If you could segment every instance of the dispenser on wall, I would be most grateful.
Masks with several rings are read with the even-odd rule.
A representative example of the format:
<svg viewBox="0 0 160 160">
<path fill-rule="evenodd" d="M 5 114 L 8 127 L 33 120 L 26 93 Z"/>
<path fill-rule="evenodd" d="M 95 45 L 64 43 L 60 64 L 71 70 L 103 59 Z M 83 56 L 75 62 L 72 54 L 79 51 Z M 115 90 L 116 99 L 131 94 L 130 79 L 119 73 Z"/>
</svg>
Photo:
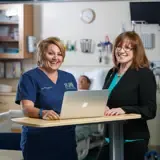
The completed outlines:
<svg viewBox="0 0 160 160">
<path fill-rule="evenodd" d="M 95 45 L 94 41 L 91 39 L 81 39 L 80 42 L 81 52 L 86 53 L 93 53 Z"/>
<path fill-rule="evenodd" d="M 29 53 L 34 53 L 36 50 L 36 37 L 32 36 L 28 36 L 27 39 L 27 49 Z"/>
<path fill-rule="evenodd" d="M 151 33 L 144 33 L 140 35 L 141 38 L 145 49 L 153 49 L 155 46 L 155 34 Z"/>
</svg>

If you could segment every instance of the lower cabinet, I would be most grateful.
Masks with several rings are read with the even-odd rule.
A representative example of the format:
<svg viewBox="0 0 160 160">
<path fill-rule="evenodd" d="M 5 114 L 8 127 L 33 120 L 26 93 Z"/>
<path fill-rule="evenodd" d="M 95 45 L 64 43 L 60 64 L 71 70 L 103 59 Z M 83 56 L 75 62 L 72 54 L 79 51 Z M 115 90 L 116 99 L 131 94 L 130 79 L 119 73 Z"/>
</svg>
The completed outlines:
<svg viewBox="0 0 160 160">
<path fill-rule="evenodd" d="M 16 94 L 14 93 L 7 93 L 9 94 L 6 93 L 2 94 L 1 92 L 0 94 L 0 113 L 5 112 L 9 110 L 17 110 L 21 109 L 21 106 L 16 104 L 15 101 Z"/>
</svg>

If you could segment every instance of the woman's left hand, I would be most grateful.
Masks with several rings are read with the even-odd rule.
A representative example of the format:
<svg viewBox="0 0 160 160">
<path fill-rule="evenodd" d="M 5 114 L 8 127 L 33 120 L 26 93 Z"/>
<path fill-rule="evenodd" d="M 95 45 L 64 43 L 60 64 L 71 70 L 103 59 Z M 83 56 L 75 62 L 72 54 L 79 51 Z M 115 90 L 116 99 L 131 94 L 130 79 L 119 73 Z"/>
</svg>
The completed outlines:
<svg viewBox="0 0 160 160">
<path fill-rule="evenodd" d="M 109 116 L 120 115 L 125 114 L 125 111 L 123 109 L 119 108 L 111 108 L 113 109 L 109 109 L 109 110 L 105 112 L 105 116 Z"/>
</svg>

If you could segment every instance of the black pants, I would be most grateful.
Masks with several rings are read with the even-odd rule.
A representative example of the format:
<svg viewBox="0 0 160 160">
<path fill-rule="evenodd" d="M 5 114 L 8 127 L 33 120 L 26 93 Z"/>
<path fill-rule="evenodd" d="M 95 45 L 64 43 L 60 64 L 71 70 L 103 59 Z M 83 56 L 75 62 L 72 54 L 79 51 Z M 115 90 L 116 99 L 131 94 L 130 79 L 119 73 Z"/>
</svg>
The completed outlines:
<svg viewBox="0 0 160 160">
<path fill-rule="evenodd" d="M 142 141 L 138 141 L 126 143 L 124 145 L 124 160 L 144 160 L 144 156 L 145 154 L 148 150 L 148 140 L 140 140 Z M 109 160 L 109 145 L 105 144 L 101 147 L 101 148 L 98 154 L 98 156 L 96 160 Z"/>
</svg>

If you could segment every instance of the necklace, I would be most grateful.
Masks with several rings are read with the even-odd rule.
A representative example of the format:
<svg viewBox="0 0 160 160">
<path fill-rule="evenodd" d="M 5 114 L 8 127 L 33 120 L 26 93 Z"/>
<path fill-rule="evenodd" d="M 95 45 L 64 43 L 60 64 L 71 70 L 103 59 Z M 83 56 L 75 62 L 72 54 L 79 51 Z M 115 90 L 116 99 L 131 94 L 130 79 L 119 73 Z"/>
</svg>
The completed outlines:
<svg viewBox="0 0 160 160">
<path fill-rule="evenodd" d="M 118 78 L 122 77 L 122 74 L 117 74 L 117 76 Z"/>
<path fill-rule="evenodd" d="M 124 74 L 118 74 L 117 72 L 117 76 L 116 83 L 117 84 L 123 75 Z"/>
</svg>

